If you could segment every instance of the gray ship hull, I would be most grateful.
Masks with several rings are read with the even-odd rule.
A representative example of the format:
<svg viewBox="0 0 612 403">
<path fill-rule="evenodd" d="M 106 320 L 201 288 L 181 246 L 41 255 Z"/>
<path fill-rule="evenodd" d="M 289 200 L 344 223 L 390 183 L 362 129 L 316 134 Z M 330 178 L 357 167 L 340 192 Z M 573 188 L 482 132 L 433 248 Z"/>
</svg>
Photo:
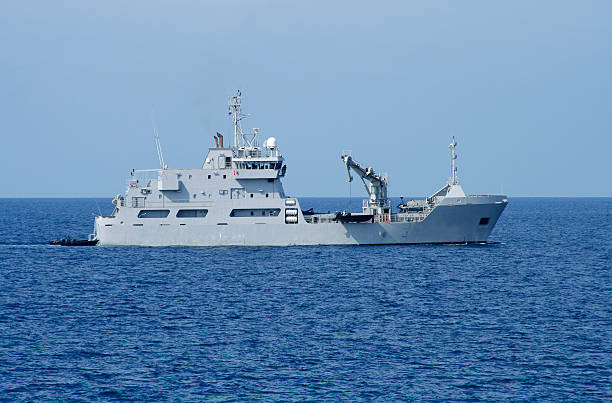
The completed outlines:
<svg viewBox="0 0 612 403">
<path fill-rule="evenodd" d="M 186 222 L 176 218 L 171 213 L 169 218 L 160 219 L 132 220 L 117 225 L 117 217 L 99 217 L 96 221 L 96 229 L 99 245 L 185 246 L 280 246 L 303 245 L 357 245 L 402 244 L 463 243 L 481 243 L 486 241 L 507 203 L 502 196 L 489 196 L 463 204 L 439 205 L 421 222 L 383 222 L 351 223 L 327 222 L 314 224 L 305 222 L 301 211 L 296 224 L 286 224 L 282 217 L 259 219 L 244 222 L 239 218 L 220 221 L 213 217 L 197 222 Z M 487 218 L 484 225 L 482 218 Z"/>
</svg>

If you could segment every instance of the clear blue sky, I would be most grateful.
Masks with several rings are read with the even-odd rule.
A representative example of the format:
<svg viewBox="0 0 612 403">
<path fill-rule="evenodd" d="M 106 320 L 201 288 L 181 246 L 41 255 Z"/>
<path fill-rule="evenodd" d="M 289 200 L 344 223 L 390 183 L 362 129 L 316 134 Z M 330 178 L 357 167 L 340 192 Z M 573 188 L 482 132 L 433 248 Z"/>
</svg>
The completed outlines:
<svg viewBox="0 0 612 403">
<path fill-rule="evenodd" d="M 389 2 L 243 1 L 16 1 L 3 3 L 0 14 L 0 155 L 3 171 L 0 197 L 110 197 L 123 192 L 131 169 L 158 167 L 150 116 L 154 109 L 167 163 L 172 167 L 199 167 L 217 129 L 230 138 L 231 124 L 227 116 L 227 98 L 239 87 L 243 92 L 245 110 L 253 116 L 244 126 L 262 128 L 261 137 L 275 136 L 289 164 L 284 188 L 296 196 L 346 196 L 349 191 L 339 153 L 350 148 L 356 160 L 390 175 L 390 194 L 420 196 L 434 192 L 449 176 L 448 144 L 452 135 L 457 136 L 459 179 L 467 193 L 506 193 L 512 196 L 612 196 L 612 1 L 393 1 Z M 354 182 L 353 195 L 364 193 Z"/>
</svg>

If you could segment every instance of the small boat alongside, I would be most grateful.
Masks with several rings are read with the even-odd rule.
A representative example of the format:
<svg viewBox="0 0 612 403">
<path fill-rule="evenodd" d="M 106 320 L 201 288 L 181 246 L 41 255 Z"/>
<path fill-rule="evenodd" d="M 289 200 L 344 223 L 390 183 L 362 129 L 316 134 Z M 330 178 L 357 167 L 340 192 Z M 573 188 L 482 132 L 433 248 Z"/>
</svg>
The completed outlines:
<svg viewBox="0 0 612 403">
<path fill-rule="evenodd" d="M 97 245 L 98 241 L 97 239 L 93 239 L 81 240 L 73 239 L 70 237 L 60 239 L 56 238 L 49 242 L 50 245 L 71 246 L 93 246 Z"/>
<path fill-rule="evenodd" d="M 374 216 L 371 214 L 355 214 L 343 212 L 336 213 L 335 221 L 343 223 L 362 223 L 364 222 L 373 221 Z"/>
</svg>

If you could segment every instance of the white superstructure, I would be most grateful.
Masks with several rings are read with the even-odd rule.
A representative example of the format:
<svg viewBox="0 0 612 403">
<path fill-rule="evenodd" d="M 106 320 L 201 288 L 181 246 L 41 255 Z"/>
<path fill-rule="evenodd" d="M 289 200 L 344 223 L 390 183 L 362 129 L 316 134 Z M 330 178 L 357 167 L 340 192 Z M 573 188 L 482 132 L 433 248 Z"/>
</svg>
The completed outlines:
<svg viewBox="0 0 612 403">
<path fill-rule="evenodd" d="M 451 177 L 445 186 L 427 199 L 408 201 L 398 206 L 399 211 L 394 212 L 387 194 L 388 176 L 376 174 L 372 168 L 364 168 L 349 155 L 341 155 L 347 170 L 349 181 L 353 181 L 352 170 L 360 177 L 370 198 L 363 201 L 362 213 L 332 213 L 322 214 L 302 211 L 298 199 L 285 196 L 281 180 L 285 176 L 287 167 L 274 137 L 270 137 L 260 146 L 258 142 L 259 128 L 247 133 L 242 130 L 241 122 L 245 117 L 241 110 L 241 97 L 240 91 L 229 99 L 229 113 L 233 118 L 234 138 L 233 146 L 226 146 L 221 133 L 214 136 L 215 145 L 209 149 L 201 168 L 187 169 L 170 169 L 164 163 L 156 128 L 155 132 L 160 169 L 134 170 L 125 193 L 114 198 L 115 209 L 111 216 L 96 216 L 93 238 L 98 240 L 100 245 L 191 245 L 206 246 L 229 245 L 276 245 L 440 243 L 485 242 L 507 203 L 506 196 L 482 196 L 466 195 L 457 181 L 455 162 L 455 139 L 451 144 Z"/>
</svg>

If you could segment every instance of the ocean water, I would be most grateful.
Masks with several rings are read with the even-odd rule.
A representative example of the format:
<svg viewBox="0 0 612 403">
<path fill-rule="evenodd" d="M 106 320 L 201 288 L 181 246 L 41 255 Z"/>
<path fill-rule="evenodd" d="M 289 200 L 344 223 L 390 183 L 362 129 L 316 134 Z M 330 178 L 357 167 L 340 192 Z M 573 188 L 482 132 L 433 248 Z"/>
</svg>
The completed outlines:
<svg viewBox="0 0 612 403">
<path fill-rule="evenodd" d="M 0 401 L 104 400 L 255 401 L 283 400 L 382 401 L 433 400 L 612 401 L 612 282 L 611 276 L 612 198 L 519 198 L 511 199 L 487 245 L 462 245 L 254 248 L 59 247 L 44 244 L 55 236 L 85 237 L 91 230 L 94 213 L 112 210 L 109 199 L 0 199 Z M 346 209 L 346 199 L 302 199 L 303 208 Z"/>
</svg>

